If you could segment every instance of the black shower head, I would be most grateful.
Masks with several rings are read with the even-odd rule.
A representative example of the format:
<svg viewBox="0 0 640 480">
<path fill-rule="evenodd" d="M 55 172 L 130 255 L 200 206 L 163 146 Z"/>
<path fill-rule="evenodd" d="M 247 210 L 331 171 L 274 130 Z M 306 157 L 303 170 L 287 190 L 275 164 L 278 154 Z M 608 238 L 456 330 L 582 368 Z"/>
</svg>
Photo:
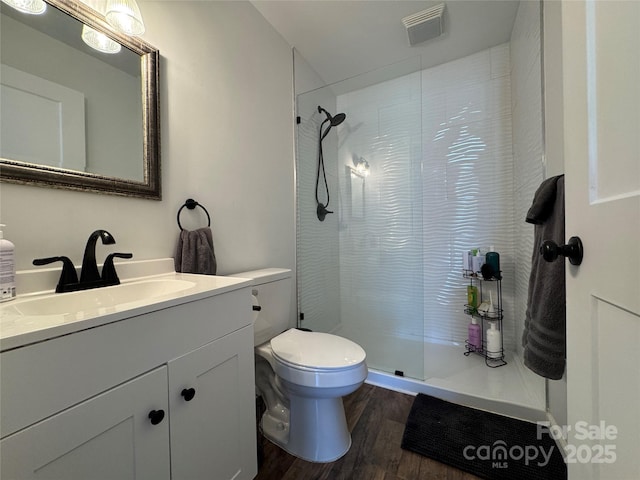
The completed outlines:
<svg viewBox="0 0 640 480">
<path fill-rule="evenodd" d="M 332 127 L 334 127 L 340 124 L 346 119 L 346 115 L 343 113 L 339 113 L 334 116 L 333 117 L 330 113 L 320 106 L 318 106 L 318 111 L 319 113 L 323 113 L 327 116 L 327 120 L 329 120 L 331 128 Z"/>
<path fill-rule="evenodd" d="M 336 126 L 340 124 L 346 119 L 346 115 L 343 113 L 339 113 L 332 117 L 332 118 L 330 122 L 331 126 L 335 127 Z"/>
</svg>

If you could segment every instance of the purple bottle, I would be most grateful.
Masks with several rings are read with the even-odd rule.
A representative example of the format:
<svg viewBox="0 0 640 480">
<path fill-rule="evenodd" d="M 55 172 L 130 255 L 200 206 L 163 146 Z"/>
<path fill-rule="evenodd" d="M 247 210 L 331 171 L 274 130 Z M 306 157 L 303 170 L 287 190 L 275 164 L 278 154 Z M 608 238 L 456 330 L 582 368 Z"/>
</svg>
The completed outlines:
<svg viewBox="0 0 640 480">
<path fill-rule="evenodd" d="M 468 327 L 468 342 L 469 346 L 473 347 L 474 350 L 481 351 L 482 349 L 481 329 L 479 324 L 477 324 L 475 315 L 471 317 L 471 322 Z"/>
</svg>

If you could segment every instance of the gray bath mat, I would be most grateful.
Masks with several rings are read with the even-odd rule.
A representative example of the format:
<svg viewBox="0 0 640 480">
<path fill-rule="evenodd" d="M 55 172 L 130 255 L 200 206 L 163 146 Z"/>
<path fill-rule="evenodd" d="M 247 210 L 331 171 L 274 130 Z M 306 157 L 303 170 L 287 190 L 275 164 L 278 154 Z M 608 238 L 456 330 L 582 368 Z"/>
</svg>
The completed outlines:
<svg viewBox="0 0 640 480">
<path fill-rule="evenodd" d="M 460 469 L 487 480 L 566 480 L 567 470 L 561 453 L 554 440 L 546 433 L 538 434 L 538 425 L 455 404 L 422 394 L 417 394 L 408 417 L 402 441 L 402 448 Z"/>
</svg>

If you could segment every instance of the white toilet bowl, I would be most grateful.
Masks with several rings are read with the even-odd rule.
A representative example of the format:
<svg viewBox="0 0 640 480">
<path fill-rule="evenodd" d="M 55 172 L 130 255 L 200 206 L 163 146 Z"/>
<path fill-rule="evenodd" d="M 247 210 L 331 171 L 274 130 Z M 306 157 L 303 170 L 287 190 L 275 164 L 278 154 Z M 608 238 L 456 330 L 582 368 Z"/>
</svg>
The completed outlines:
<svg viewBox="0 0 640 480">
<path fill-rule="evenodd" d="M 291 304 L 293 288 L 291 269 L 268 268 L 240 273 L 234 276 L 252 279 L 254 343 L 255 347 L 255 376 L 257 393 L 263 398 L 266 409 L 259 422 L 264 436 L 291 454 L 308 461 L 319 462 L 331 462 L 343 456 L 349 449 L 351 442 L 341 397 L 352 393 L 363 383 L 368 373 L 365 361 L 366 355 L 363 349 L 355 343 L 335 335 L 291 329 Z"/>
<path fill-rule="evenodd" d="M 367 377 L 366 354 L 360 346 L 344 338 L 329 334 L 291 329 L 256 347 L 256 386 L 263 395 L 267 408 L 261 420 L 262 433 L 270 440 L 293 455 L 308 461 L 319 462 L 331 462 L 343 456 L 350 449 L 351 437 L 347 427 L 342 398 L 358 389 Z"/>
</svg>

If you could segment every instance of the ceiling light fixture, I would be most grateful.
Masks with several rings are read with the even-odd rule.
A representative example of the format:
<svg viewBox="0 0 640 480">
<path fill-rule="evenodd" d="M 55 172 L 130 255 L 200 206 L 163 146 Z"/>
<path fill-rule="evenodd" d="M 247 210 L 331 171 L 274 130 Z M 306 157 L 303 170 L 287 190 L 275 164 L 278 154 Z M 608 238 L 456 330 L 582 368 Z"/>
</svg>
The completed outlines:
<svg viewBox="0 0 640 480">
<path fill-rule="evenodd" d="M 89 46 L 101 52 L 109 54 L 117 54 L 121 49 L 121 45 L 108 37 L 104 34 L 95 30 L 87 25 L 83 25 L 82 32 L 82 40 Z"/>
<path fill-rule="evenodd" d="M 46 3 L 42 0 L 2 0 L 2 2 L 16 9 L 21 12 L 29 14 L 41 14 L 45 12 L 47 7 Z"/>
<path fill-rule="evenodd" d="M 114 28 L 119 31 L 129 35 L 136 36 L 141 35 L 145 32 L 145 28 L 139 8 L 135 0 L 107 0 L 105 12 L 106 21 Z"/>
</svg>

